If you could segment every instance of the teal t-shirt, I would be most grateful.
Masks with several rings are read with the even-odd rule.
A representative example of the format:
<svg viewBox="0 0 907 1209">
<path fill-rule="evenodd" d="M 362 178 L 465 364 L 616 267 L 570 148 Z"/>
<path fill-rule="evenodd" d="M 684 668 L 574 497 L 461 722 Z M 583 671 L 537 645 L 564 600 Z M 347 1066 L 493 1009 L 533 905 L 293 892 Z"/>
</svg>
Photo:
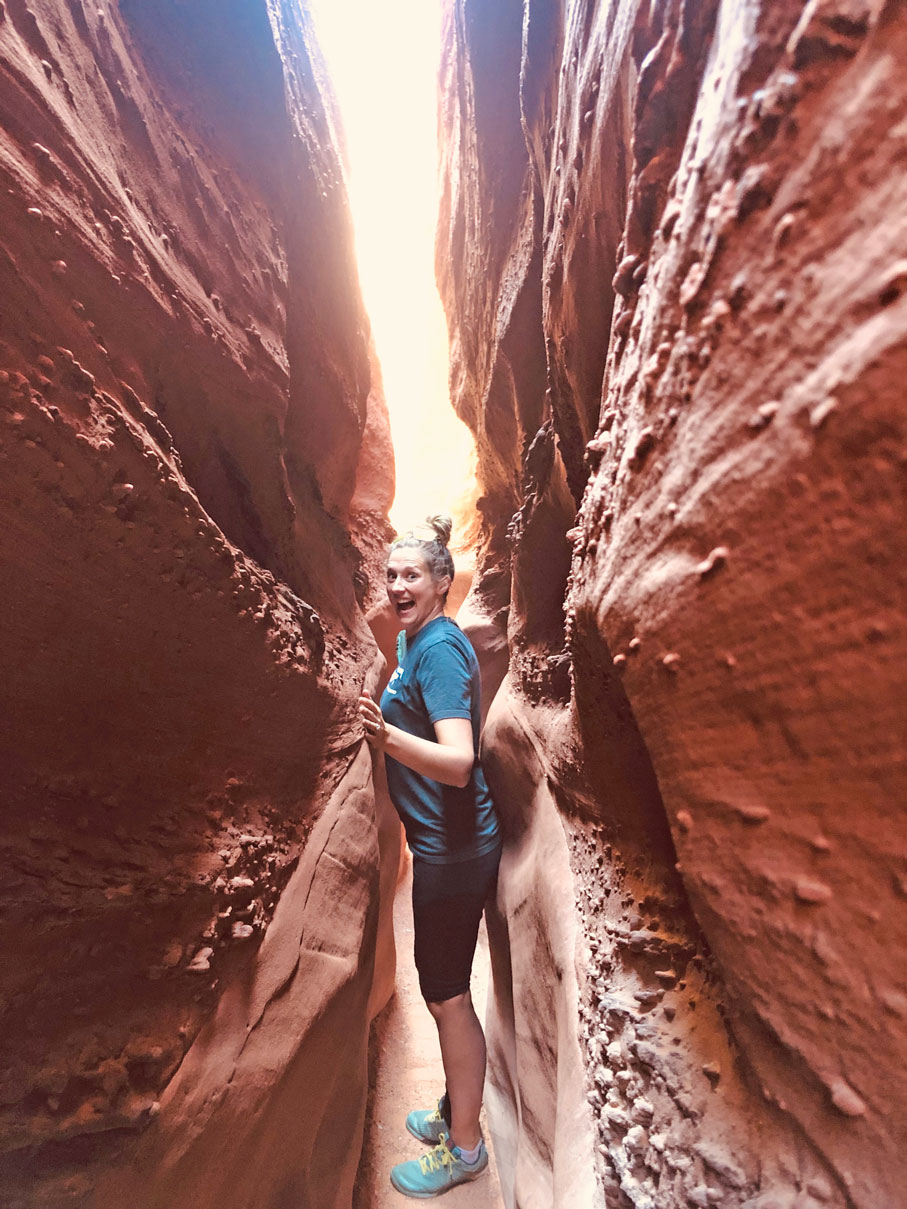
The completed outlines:
<svg viewBox="0 0 907 1209">
<path fill-rule="evenodd" d="M 399 643 L 400 661 L 381 698 L 380 706 L 387 722 L 419 738 L 435 742 L 434 722 L 447 718 L 471 719 L 476 758 L 469 783 L 463 788 L 448 786 L 417 773 L 392 758 L 385 757 L 390 795 L 403 823 L 412 854 L 432 863 L 454 863 L 489 853 L 500 841 L 500 829 L 490 794 L 478 758 L 480 715 L 480 678 L 478 661 L 470 642 L 452 619 L 442 616 L 427 623 L 405 644 Z"/>
</svg>

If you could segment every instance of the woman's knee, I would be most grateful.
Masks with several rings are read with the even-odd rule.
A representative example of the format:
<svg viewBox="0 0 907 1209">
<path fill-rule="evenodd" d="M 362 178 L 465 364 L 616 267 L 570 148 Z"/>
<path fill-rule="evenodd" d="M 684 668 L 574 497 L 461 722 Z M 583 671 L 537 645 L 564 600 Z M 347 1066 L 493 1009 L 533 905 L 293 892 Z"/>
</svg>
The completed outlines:
<svg viewBox="0 0 907 1209">
<path fill-rule="evenodd" d="M 426 1000 L 426 1006 L 435 1020 L 442 1020 L 449 1017 L 453 1017 L 472 1009 L 471 993 L 467 991 L 444 1000 L 436 1001 Z"/>
</svg>

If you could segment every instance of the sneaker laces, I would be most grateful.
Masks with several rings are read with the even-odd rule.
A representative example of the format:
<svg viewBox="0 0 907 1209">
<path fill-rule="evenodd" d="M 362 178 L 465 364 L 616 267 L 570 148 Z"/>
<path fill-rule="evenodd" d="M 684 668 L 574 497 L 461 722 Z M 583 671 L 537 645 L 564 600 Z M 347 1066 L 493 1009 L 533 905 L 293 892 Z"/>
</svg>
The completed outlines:
<svg viewBox="0 0 907 1209">
<path fill-rule="evenodd" d="M 424 1175 L 450 1165 L 456 1160 L 447 1145 L 447 1135 L 442 1134 L 439 1144 L 418 1160 L 421 1170 Z"/>
</svg>

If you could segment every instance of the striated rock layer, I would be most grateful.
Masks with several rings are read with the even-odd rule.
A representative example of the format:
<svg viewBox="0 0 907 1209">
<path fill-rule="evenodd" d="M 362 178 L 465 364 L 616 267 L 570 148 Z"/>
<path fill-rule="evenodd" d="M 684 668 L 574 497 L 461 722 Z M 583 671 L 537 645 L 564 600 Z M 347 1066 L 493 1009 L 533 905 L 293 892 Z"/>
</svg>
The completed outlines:
<svg viewBox="0 0 907 1209">
<path fill-rule="evenodd" d="M 283 0 L 2 1 L 0 5 L 0 558 L 3 586 L 0 668 L 4 959 L 1 964 L 0 1185 L 4 1206 L 348 1205 L 355 1163 L 376 935 L 384 928 L 384 963 L 392 962 L 386 910 L 379 925 L 378 825 L 354 698 L 378 668 L 363 610 L 373 603 L 369 581 L 392 493 L 389 430 L 359 293 L 330 99 L 304 13 Z"/>
<path fill-rule="evenodd" d="M 505 678 L 489 713 L 483 756 L 508 829 L 494 929 L 495 1001 L 490 1021 L 491 1115 L 508 1205 L 808 1209 L 902 1204 L 905 1179 L 905 864 L 904 785 L 905 413 L 902 398 L 907 362 L 907 20 L 902 6 L 881 0 L 588 2 L 448 0 L 442 78 L 444 182 L 437 269 L 450 323 L 454 403 L 478 437 L 484 548 L 469 608 L 478 640 Z"/>
</svg>

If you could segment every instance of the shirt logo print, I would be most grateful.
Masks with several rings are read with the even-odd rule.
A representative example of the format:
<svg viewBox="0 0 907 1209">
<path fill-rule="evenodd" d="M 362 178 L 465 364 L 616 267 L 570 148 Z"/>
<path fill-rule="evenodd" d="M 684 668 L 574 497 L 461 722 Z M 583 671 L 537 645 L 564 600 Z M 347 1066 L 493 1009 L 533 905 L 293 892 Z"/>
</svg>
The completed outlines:
<svg viewBox="0 0 907 1209">
<path fill-rule="evenodd" d="M 395 686 L 397 682 L 403 675 L 403 668 L 398 665 L 387 686 L 385 691 L 391 695 L 396 695 L 397 690 Z"/>
</svg>

